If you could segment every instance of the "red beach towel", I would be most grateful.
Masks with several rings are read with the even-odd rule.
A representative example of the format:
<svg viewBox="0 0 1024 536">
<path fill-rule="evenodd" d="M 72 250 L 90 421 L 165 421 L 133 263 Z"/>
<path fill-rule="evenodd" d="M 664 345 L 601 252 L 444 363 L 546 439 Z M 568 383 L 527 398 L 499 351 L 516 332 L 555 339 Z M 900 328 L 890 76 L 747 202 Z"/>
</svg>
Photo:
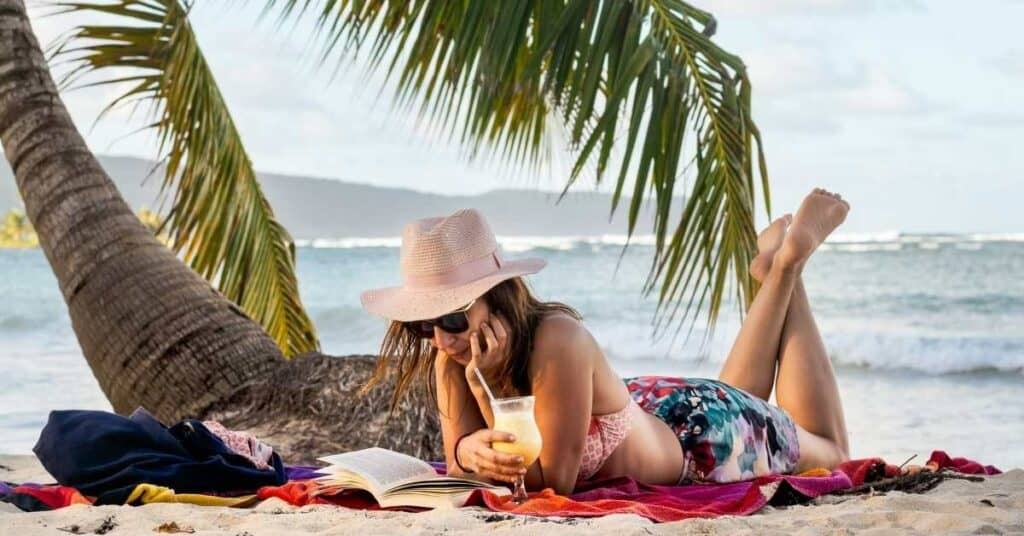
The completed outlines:
<svg viewBox="0 0 1024 536">
<path fill-rule="evenodd" d="M 530 494 L 532 499 L 521 505 L 515 505 L 508 496 L 500 497 L 487 491 L 475 491 L 466 504 L 485 506 L 491 510 L 511 513 L 544 516 L 587 517 L 601 516 L 616 513 L 632 513 L 659 522 L 666 522 L 698 517 L 716 517 L 722 515 L 747 515 L 755 512 L 776 499 L 785 497 L 787 501 L 800 501 L 851 486 L 849 476 L 839 471 L 835 471 L 827 476 L 770 475 L 747 481 L 725 484 L 695 484 L 684 486 L 658 486 L 642 484 L 628 477 L 623 477 L 587 483 L 586 488 L 568 497 L 556 495 L 550 488 Z"/>
<path fill-rule="evenodd" d="M 529 494 L 532 499 L 521 505 L 511 502 L 510 497 L 500 497 L 485 491 L 475 491 L 466 505 L 481 505 L 495 511 L 542 516 L 589 517 L 620 513 L 637 514 L 657 522 L 666 522 L 698 517 L 713 517 L 721 515 L 750 515 L 768 504 L 794 504 L 835 491 L 899 475 L 900 469 L 878 457 L 846 461 L 829 474 L 823 469 L 810 470 L 800 475 L 771 475 L 748 481 L 725 484 L 694 484 L 686 486 L 652 486 L 639 483 L 629 478 L 619 478 L 589 483 L 569 497 L 559 496 L 549 489 Z M 929 462 L 936 469 L 948 468 L 959 472 L 979 474 L 998 474 L 999 470 L 991 466 L 984 466 L 966 458 L 950 458 L 944 451 L 934 451 Z"/>
</svg>

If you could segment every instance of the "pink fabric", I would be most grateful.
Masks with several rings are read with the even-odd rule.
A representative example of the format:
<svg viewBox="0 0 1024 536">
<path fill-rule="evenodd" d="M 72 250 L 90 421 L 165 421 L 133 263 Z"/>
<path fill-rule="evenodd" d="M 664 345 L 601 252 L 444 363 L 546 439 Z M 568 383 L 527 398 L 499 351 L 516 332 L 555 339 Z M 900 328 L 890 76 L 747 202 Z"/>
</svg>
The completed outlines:
<svg viewBox="0 0 1024 536">
<path fill-rule="evenodd" d="M 816 469 L 797 475 L 769 475 L 746 481 L 724 484 L 702 483 L 680 486 L 652 486 L 639 483 L 628 477 L 578 483 L 575 492 L 569 497 L 556 495 L 550 488 L 529 494 L 532 499 L 520 505 L 486 491 L 477 490 L 469 498 L 466 505 L 480 505 L 496 511 L 542 516 L 594 517 L 618 513 L 634 513 L 658 522 L 674 521 L 697 517 L 713 517 L 721 515 L 747 515 L 755 512 L 767 504 L 793 504 L 828 493 L 900 474 L 899 468 L 879 458 L 849 460 L 826 476 L 814 476 L 826 471 Z M 930 460 L 940 469 L 947 468 L 957 471 L 998 474 L 999 470 L 964 458 L 951 458 L 942 451 L 934 451 Z"/>
<path fill-rule="evenodd" d="M 499 251 L 495 250 L 490 255 L 449 268 L 445 272 L 432 274 L 426 273 L 417 274 L 411 273 L 403 274 L 403 283 L 410 288 L 433 288 L 439 286 L 446 286 L 459 285 L 475 281 L 481 278 L 494 273 L 496 269 L 500 269 L 502 265 L 502 259 Z"/>
<path fill-rule="evenodd" d="M 590 427 L 584 445 L 578 479 L 582 480 L 589 479 L 601 466 L 626 437 L 632 426 L 630 411 L 636 403 L 632 399 L 623 409 L 613 413 L 592 416 Z"/>
<path fill-rule="evenodd" d="M 229 430 L 217 421 L 203 421 L 203 425 L 219 438 L 234 452 L 250 460 L 257 469 L 267 470 L 273 453 L 272 448 L 248 433 Z"/>
<path fill-rule="evenodd" d="M 725 484 L 695 484 L 683 486 L 656 486 L 641 484 L 627 477 L 588 482 L 570 497 L 556 495 L 551 488 L 529 494 L 532 499 L 519 506 L 510 501 L 510 497 L 500 497 L 488 491 L 476 490 L 469 498 L 466 505 L 481 505 L 495 511 L 541 516 L 592 517 L 621 513 L 637 514 L 657 522 L 668 522 L 691 518 L 706 518 L 724 515 L 750 515 L 775 499 L 790 504 L 796 498 L 801 501 L 850 486 L 850 478 L 843 473 L 836 471 L 825 477 L 805 477 L 785 475 L 770 475 L 747 481 Z"/>
<path fill-rule="evenodd" d="M 866 482 L 871 482 L 885 478 L 891 478 L 899 475 L 901 470 L 898 466 L 886 463 L 883 459 L 875 457 L 876 458 L 867 458 L 850 460 L 839 465 L 836 469 L 850 476 L 852 486 L 858 486 Z"/>
<path fill-rule="evenodd" d="M 1003 472 L 991 465 L 982 465 L 975 461 L 965 458 L 959 457 L 951 458 L 945 451 L 933 451 L 927 465 L 931 466 L 936 470 L 948 468 L 958 472 L 969 474 L 983 474 L 987 475 L 1000 474 Z"/>
</svg>

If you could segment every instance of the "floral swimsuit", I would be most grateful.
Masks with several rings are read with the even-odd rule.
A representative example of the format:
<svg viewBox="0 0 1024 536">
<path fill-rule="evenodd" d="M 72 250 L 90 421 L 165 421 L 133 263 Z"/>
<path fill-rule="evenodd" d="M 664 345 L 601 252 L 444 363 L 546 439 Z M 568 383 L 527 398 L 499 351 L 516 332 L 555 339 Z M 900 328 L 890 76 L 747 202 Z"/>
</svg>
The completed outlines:
<svg viewBox="0 0 1024 536">
<path fill-rule="evenodd" d="M 795 424 L 786 412 L 742 390 L 716 380 L 697 378 L 682 378 L 658 376 L 643 376 L 623 379 L 631 396 L 642 409 L 663 421 L 676 433 L 684 453 L 685 463 L 680 482 L 692 480 L 720 482 L 732 482 L 769 474 L 791 473 L 800 457 Z"/>
</svg>

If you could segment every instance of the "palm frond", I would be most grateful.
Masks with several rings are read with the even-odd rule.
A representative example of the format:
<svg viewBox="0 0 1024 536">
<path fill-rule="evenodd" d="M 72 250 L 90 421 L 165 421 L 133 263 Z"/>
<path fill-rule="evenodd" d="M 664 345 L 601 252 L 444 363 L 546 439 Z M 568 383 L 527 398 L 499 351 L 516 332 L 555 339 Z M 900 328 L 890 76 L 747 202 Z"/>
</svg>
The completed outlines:
<svg viewBox="0 0 1024 536">
<path fill-rule="evenodd" d="M 628 235 L 632 238 L 644 200 L 651 199 L 655 207 L 655 255 L 642 292 L 649 295 L 660 281 L 657 316 L 674 304 L 668 323 L 684 307 L 680 327 L 706 307 L 710 337 L 730 282 L 734 283 L 741 316 L 752 300 L 757 287 L 746 270 L 757 248 L 754 224 L 756 160 L 766 209 L 770 212 L 767 170 L 760 137 L 751 115 L 751 86 L 742 60 L 711 41 L 716 21 L 709 13 L 677 0 L 529 0 L 477 1 L 429 0 L 265 0 L 266 12 L 276 11 L 281 20 L 314 13 L 322 60 L 335 50 L 343 59 L 368 47 L 369 69 L 382 69 L 397 82 L 399 103 L 419 100 L 421 113 L 456 131 L 472 150 L 497 150 L 513 162 L 532 162 L 541 157 L 552 120 L 564 127 L 576 159 L 562 196 L 586 169 L 593 169 L 598 184 L 609 171 L 616 179 L 610 216 L 614 214 L 631 179 L 633 196 L 628 208 Z M 693 169 L 692 183 L 677 221 L 670 221 L 674 192 L 686 169 Z"/>
<path fill-rule="evenodd" d="M 279 223 L 261 189 L 234 122 L 187 18 L 189 5 L 176 0 L 115 0 L 111 1 L 53 2 L 58 14 L 102 13 L 118 17 L 123 24 L 80 25 L 54 47 L 53 58 L 66 60 L 72 65 L 60 85 L 73 87 L 84 75 L 99 73 L 103 77 L 87 85 L 129 83 L 129 88 L 103 110 L 130 103 L 150 105 L 154 121 L 147 126 L 156 129 L 161 157 L 167 165 L 162 189 L 175 192 L 165 227 L 170 233 L 173 248 L 201 275 L 217 285 L 220 291 L 262 325 L 288 357 L 319 348 L 315 329 L 301 303 L 295 272 L 295 249 L 290 235 Z"/>
</svg>

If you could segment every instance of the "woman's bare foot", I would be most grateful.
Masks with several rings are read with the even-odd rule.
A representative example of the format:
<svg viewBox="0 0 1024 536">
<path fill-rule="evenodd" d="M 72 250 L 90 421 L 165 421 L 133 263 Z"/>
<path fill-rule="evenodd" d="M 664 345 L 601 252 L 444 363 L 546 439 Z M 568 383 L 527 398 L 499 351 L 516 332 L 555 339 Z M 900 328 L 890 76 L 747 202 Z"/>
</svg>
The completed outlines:
<svg viewBox="0 0 1024 536">
<path fill-rule="evenodd" d="M 757 239 L 758 253 L 752 261 L 749 268 L 750 275 L 758 282 L 762 282 L 770 270 L 774 255 L 782 244 L 786 231 L 792 220 L 792 214 L 787 213 L 776 219 L 761 232 Z"/>
<path fill-rule="evenodd" d="M 812 192 L 805 197 L 792 221 L 781 246 L 773 259 L 773 263 L 785 268 L 801 267 L 804 263 L 829 234 L 843 222 L 850 207 L 840 196 L 816 187 Z"/>
</svg>

